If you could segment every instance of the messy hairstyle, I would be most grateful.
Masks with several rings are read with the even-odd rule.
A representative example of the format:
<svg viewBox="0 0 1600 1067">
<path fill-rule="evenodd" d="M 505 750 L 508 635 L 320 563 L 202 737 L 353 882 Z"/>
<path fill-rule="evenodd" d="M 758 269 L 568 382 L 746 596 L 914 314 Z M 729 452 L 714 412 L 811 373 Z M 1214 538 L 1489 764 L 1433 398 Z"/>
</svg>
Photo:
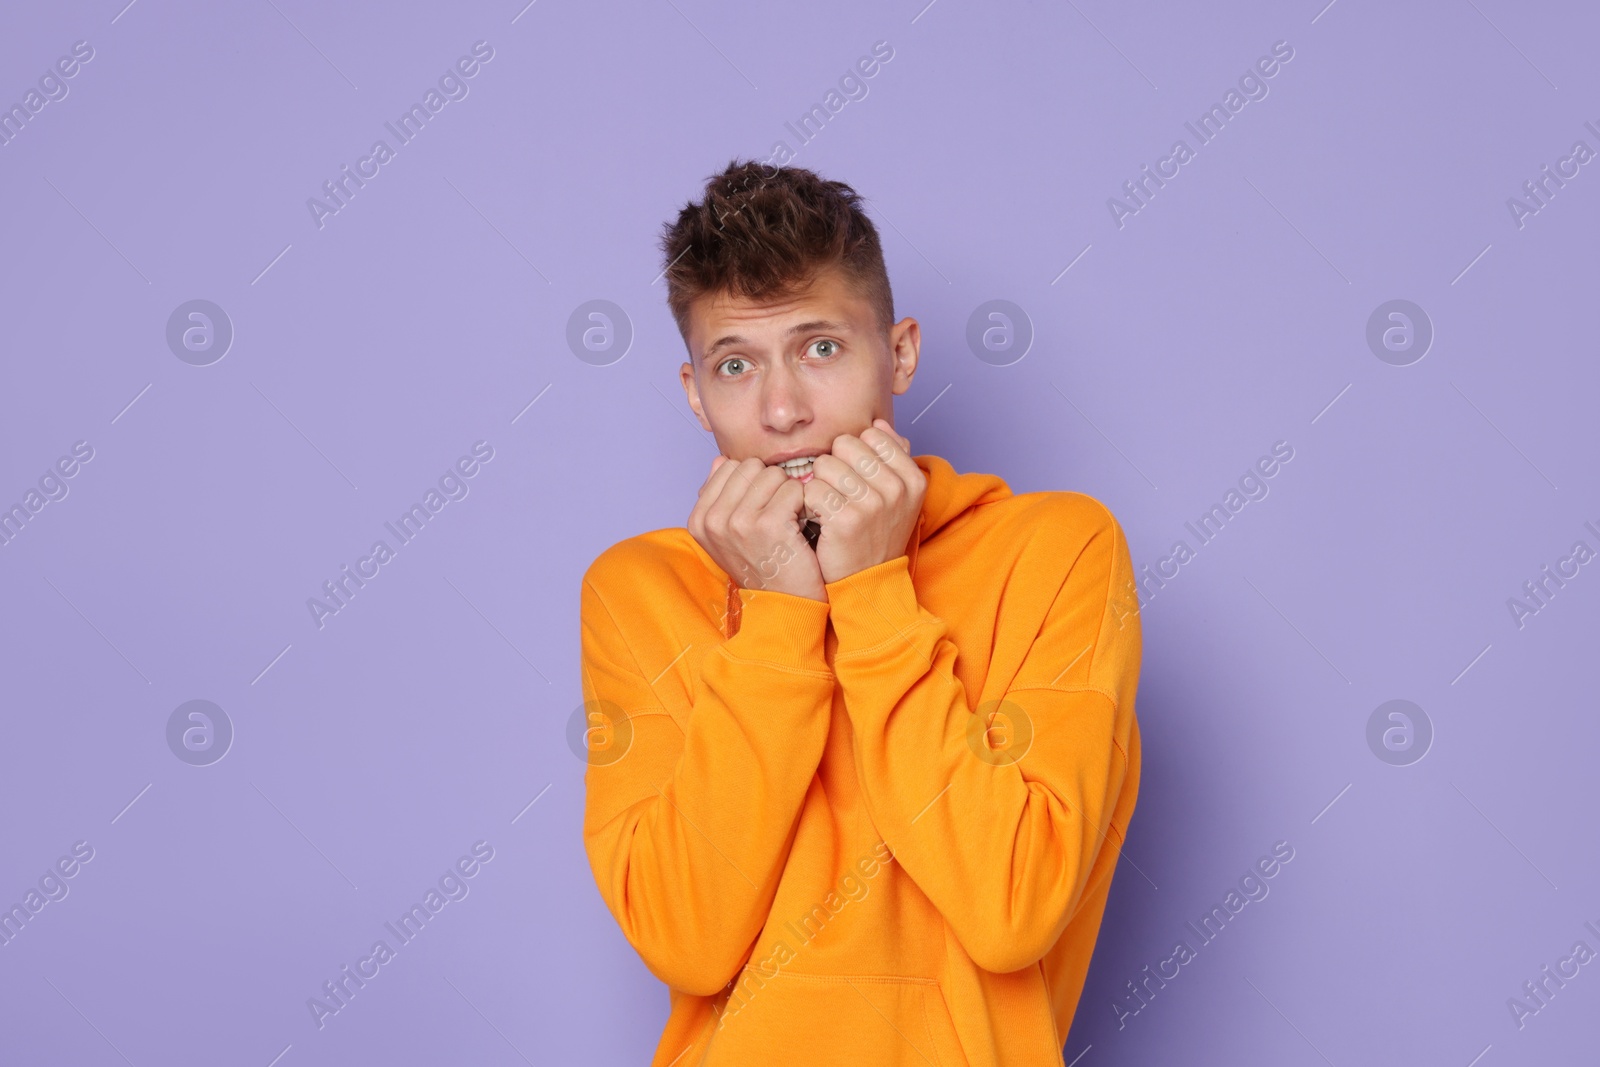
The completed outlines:
<svg viewBox="0 0 1600 1067">
<path fill-rule="evenodd" d="M 846 183 L 824 180 L 808 169 L 733 160 L 724 171 L 709 178 L 702 203 L 688 202 L 663 230 L 661 240 L 669 306 L 681 334 L 687 341 L 690 305 L 701 295 L 723 292 L 751 300 L 782 299 L 805 287 L 819 270 L 836 264 L 852 292 L 873 306 L 885 335 L 894 321 L 892 294 L 877 230 L 860 207 L 860 196 Z"/>
</svg>

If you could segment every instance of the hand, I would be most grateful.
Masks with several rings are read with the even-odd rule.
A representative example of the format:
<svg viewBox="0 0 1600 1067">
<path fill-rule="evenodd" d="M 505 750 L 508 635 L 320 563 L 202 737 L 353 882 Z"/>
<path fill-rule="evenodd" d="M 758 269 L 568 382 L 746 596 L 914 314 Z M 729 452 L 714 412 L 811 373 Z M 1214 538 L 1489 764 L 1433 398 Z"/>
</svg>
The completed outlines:
<svg viewBox="0 0 1600 1067">
<path fill-rule="evenodd" d="M 822 528 L 815 550 L 824 583 L 830 583 L 904 554 L 917 523 L 927 487 L 927 477 L 911 457 L 909 440 L 897 434 L 886 420 L 878 419 L 859 436 L 846 434 L 835 437 L 830 454 L 817 456 L 813 465 L 814 477 L 802 486 L 807 515 L 818 519 Z"/>
<path fill-rule="evenodd" d="M 712 468 L 686 524 L 689 530 L 710 556 L 741 588 L 772 590 L 826 602 L 827 597 L 817 557 L 799 532 L 805 500 L 801 485 L 777 466 L 768 466 L 755 456 L 736 463 L 721 454 L 712 461 Z"/>
</svg>

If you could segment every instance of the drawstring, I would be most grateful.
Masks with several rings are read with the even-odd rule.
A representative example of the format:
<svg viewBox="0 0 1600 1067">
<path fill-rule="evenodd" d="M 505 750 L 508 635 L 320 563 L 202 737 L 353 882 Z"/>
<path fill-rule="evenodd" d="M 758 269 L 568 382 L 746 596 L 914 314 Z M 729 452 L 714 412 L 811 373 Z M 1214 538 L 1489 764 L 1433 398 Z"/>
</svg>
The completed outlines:
<svg viewBox="0 0 1600 1067">
<path fill-rule="evenodd" d="M 925 515 L 919 514 L 918 521 L 909 546 L 908 559 L 908 569 L 910 577 L 914 580 L 916 572 L 916 563 L 918 556 L 918 552 L 922 538 L 922 532 Z"/>
<path fill-rule="evenodd" d="M 742 599 L 739 595 L 737 586 L 734 580 L 730 575 L 727 582 L 726 624 L 725 629 L 726 636 L 730 638 L 738 633 L 742 617 Z"/>
</svg>

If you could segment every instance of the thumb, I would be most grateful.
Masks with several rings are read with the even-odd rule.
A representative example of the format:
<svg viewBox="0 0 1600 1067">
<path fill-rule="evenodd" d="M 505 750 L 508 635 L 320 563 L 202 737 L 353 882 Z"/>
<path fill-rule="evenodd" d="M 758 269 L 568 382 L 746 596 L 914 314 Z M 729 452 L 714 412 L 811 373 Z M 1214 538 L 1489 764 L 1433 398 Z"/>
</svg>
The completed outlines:
<svg viewBox="0 0 1600 1067">
<path fill-rule="evenodd" d="M 820 522 L 824 516 L 824 508 L 828 502 L 828 496 L 832 489 L 814 477 L 808 481 L 800 484 L 802 503 L 799 517 L 804 520 L 816 520 Z"/>
</svg>

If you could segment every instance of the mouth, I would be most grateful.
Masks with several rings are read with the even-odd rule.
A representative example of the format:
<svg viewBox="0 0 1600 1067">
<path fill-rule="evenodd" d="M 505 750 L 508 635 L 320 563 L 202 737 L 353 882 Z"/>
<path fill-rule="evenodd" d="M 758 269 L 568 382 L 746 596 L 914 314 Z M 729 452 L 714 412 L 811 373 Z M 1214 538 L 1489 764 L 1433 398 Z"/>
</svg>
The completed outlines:
<svg viewBox="0 0 1600 1067">
<path fill-rule="evenodd" d="M 775 465 L 782 468 L 788 477 L 804 483 L 810 480 L 814 475 L 814 457 L 808 456 L 787 460 Z"/>
</svg>

